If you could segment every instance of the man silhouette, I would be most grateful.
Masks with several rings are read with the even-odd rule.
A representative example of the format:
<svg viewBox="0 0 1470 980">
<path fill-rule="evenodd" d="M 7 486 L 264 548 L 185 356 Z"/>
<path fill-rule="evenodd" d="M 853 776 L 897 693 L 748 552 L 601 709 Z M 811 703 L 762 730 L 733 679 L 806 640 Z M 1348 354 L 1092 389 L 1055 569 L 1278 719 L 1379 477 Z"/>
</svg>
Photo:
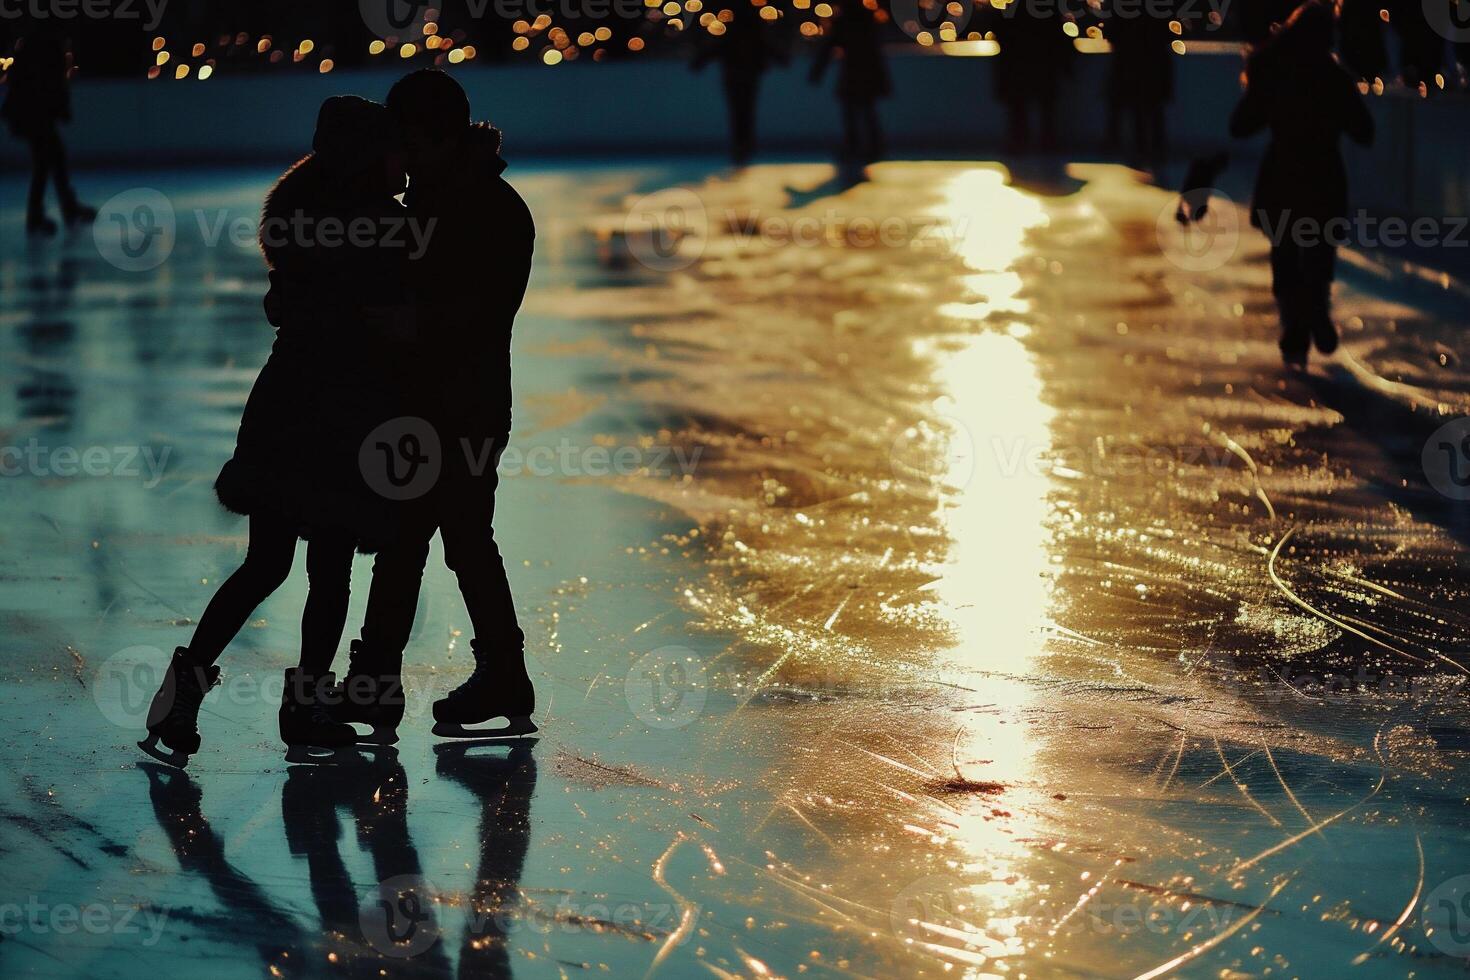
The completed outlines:
<svg viewBox="0 0 1470 980">
<path fill-rule="evenodd" d="M 28 235 L 53 236 L 59 228 L 46 214 L 45 201 L 48 182 L 54 182 L 66 225 L 73 226 L 92 221 L 97 215 L 96 210 L 79 202 L 70 181 L 65 148 L 58 125 L 71 120 L 68 53 L 64 38 L 37 30 L 22 39 L 6 86 L 7 94 L 0 108 L 0 114 L 16 137 L 30 145 L 32 174 L 27 201 L 26 228 Z"/>
<path fill-rule="evenodd" d="M 442 71 L 426 69 L 409 74 L 393 86 L 387 101 L 400 125 L 411 184 L 404 201 L 421 228 L 431 229 L 421 258 L 416 262 L 418 359 L 405 378 L 408 400 L 430 429 L 416 447 L 438 444 L 443 458 L 438 478 L 424 496 L 404 504 L 405 519 L 399 541 L 378 554 L 361 641 L 353 644 L 342 717 L 392 730 L 401 719 L 403 707 L 399 677 L 432 537 L 439 530 L 447 564 L 455 573 L 473 626 L 474 673 L 464 684 L 434 704 L 437 734 L 468 737 L 464 727 L 504 715 L 511 725 L 495 734 L 533 732 L 534 689 L 524 666 L 523 638 L 492 526 L 498 461 L 508 441 L 511 424 L 510 349 L 512 325 L 529 281 L 535 230 L 531 215 L 517 192 L 501 178 L 500 131 L 472 122 L 469 101 L 461 86 Z"/>
</svg>

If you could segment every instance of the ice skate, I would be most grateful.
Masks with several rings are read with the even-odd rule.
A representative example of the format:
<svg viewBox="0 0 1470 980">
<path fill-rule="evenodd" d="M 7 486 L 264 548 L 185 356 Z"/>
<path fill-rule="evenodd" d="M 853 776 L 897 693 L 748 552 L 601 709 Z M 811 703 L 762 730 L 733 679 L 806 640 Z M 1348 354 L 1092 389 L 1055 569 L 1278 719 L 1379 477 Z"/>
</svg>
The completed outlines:
<svg viewBox="0 0 1470 980">
<path fill-rule="evenodd" d="M 91 224 L 99 216 L 96 208 L 74 201 L 64 209 L 64 219 L 67 226 L 73 228 Z"/>
<path fill-rule="evenodd" d="M 1339 345 L 1339 338 L 1334 324 L 1329 317 L 1323 317 L 1313 323 L 1312 332 L 1313 342 L 1319 352 L 1325 355 L 1333 353 Z"/>
<path fill-rule="evenodd" d="M 147 736 L 137 743 L 142 750 L 159 761 L 176 768 L 186 768 L 190 758 L 201 747 L 197 723 L 199 710 L 206 692 L 218 683 L 220 671 L 217 666 L 204 666 L 191 662 L 187 648 L 178 648 L 173 654 L 160 687 L 151 702 L 147 719 Z"/>
<path fill-rule="evenodd" d="M 338 721 L 369 726 L 370 734 L 356 736 L 356 742 L 373 745 L 394 745 L 398 740 L 397 729 L 404 715 L 405 699 L 399 672 L 380 672 L 359 640 L 351 643 L 349 668 L 338 689 L 338 700 L 331 710 Z"/>
<path fill-rule="evenodd" d="M 56 235 L 59 229 L 55 221 L 44 215 L 38 216 L 28 216 L 26 223 L 26 235 L 33 237 L 50 237 Z"/>
<path fill-rule="evenodd" d="M 337 719 L 328 702 L 335 701 L 338 690 L 331 672 L 316 677 L 304 674 L 297 668 L 286 669 L 281 705 L 278 714 L 280 737 L 290 750 L 322 749 L 330 750 L 354 744 L 358 737 L 351 726 Z"/>
<path fill-rule="evenodd" d="M 539 730 L 531 718 L 535 702 L 534 686 L 525 669 L 524 660 L 518 649 L 514 655 L 497 657 L 483 650 L 478 640 L 471 643 L 476 663 L 470 678 L 444 698 L 434 703 L 433 712 L 436 723 L 432 730 L 435 735 L 446 738 L 467 739 L 515 738 L 531 734 Z M 504 719 L 504 725 L 489 725 L 497 719 Z"/>
</svg>

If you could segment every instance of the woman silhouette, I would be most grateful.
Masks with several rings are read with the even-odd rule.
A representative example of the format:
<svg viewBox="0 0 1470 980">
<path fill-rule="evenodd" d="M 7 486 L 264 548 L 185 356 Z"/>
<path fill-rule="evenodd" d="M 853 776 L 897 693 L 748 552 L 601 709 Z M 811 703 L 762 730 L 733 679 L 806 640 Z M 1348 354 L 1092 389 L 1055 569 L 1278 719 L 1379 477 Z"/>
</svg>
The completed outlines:
<svg viewBox="0 0 1470 980">
<path fill-rule="evenodd" d="M 1270 237 L 1273 286 L 1281 323 L 1280 351 L 1287 366 L 1304 370 L 1310 345 L 1314 340 L 1320 353 L 1331 353 L 1339 343 L 1330 308 L 1338 237 L 1329 233 L 1332 225 L 1347 221 L 1347 178 L 1339 147 L 1342 134 L 1365 146 L 1372 141 L 1374 125 L 1354 81 L 1332 56 L 1334 21 L 1331 9 L 1314 0 L 1297 7 L 1281 30 L 1250 55 L 1246 68 L 1246 91 L 1230 117 L 1231 136 L 1242 139 L 1269 128 L 1270 140 L 1258 173 L 1252 200 L 1251 223 Z"/>
<path fill-rule="evenodd" d="M 203 696 L 219 679 L 215 662 L 257 606 L 284 582 L 292 567 L 297 539 L 306 538 L 309 591 L 304 612 L 300 666 L 287 670 L 279 721 L 285 744 L 337 747 L 357 740 L 352 727 L 331 717 L 329 701 L 339 695 L 331 669 L 347 616 L 353 554 L 382 547 L 392 525 L 388 502 L 366 483 L 358 458 L 366 437 L 380 422 L 392 418 L 392 365 L 402 359 L 398 344 L 367 325 L 381 322 L 379 308 L 406 308 L 408 256 L 402 231 L 406 213 L 393 196 L 405 189 L 404 169 L 386 107 L 353 97 L 333 97 L 321 107 L 312 153 L 287 171 L 266 198 L 259 240 L 274 283 L 266 314 L 279 331 L 271 354 L 247 400 L 234 453 L 215 485 L 223 506 L 249 518 L 249 545 L 243 565 L 221 585 L 202 616 L 190 644 L 176 651 L 150 710 L 142 748 L 166 762 L 183 766 L 200 745 L 196 719 Z"/>
</svg>

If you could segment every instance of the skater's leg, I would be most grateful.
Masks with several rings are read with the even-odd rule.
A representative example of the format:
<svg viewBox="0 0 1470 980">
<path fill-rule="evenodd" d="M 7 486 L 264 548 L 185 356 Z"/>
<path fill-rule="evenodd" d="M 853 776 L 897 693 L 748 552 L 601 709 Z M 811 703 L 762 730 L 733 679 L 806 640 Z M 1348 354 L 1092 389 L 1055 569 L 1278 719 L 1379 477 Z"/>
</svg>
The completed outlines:
<svg viewBox="0 0 1470 980">
<path fill-rule="evenodd" d="M 32 169 L 27 201 L 27 226 L 33 229 L 41 227 L 45 221 L 45 194 L 49 180 L 51 163 L 48 144 L 44 132 L 38 132 L 30 137 L 28 141 L 31 155 Z"/>
<path fill-rule="evenodd" d="M 1162 169 L 1166 163 L 1168 154 L 1165 103 L 1162 99 L 1154 99 L 1148 109 L 1150 134 L 1149 161 L 1156 171 Z"/>
<path fill-rule="evenodd" d="M 461 475 L 442 484 L 437 511 L 447 564 L 456 574 L 475 634 L 471 645 L 476 667 L 467 681 L 434 704 L 435 733 L 451 737 L 467 737 L 466 728 L 503 715 L 510 725 L 496 732 L 516 736 L 537 730 L 529 718 L 535 708 L 535 690 L 524 663 L 524 635 L 519 626 L 504 563 L 494 537 L 493 524 L 497 479 L 493 467 L 486 476 Z M 503 442 L 498 445 L 495 459 L 504 447 Z"/>
<path fill-rule="evenodd" d="M 257 514 L 250 517 L 250 539 L 244 562 L 217 591 L 202 616 L 188 649 L 194 662 L 201 665 L 213 664 L 247 621 L 258 605 L 277 590 L 288 577 L 294 558 L 297 535 L 291 523 L 269 515 Z"/>
<path fill-rule="evenodd" d="M 350 538 L 331 535 L 319 535 L 312 538 L 307 550 L 307 568 L 309 588 L 302 619 L 302 648 L 299 666 L 302 673 L 311 677 L 318 677 L 331 671 L 346 623 L 350 598 L 351 576 L 355 544 Z"/>
<path fill-rule="evenodd" d="M 1054 91 L 1042 91 L 1038 97 L 1038 110 L 1040 118 L 1040 147 L 1043 152 L 1048 152 L 1056 149 L 1056 97 Z"/>
<path fill-rule="evenodd" d="M 503 559 L 494 536 L 493 523 L 496 479 L 492 476 L 464 479 L 446 491 L 445 504 L 440 513 L 440 531 L 447 565 L 456 575 L 476 638 L 508 651 L 519 651 L 525 638 L 519 626 Z"/>
<path fill-rule="evenodd" d="M 382 550 L 375 558 L 367 608 L 361 635 L 361 646 L 370 652 L 373 663 L 361 665 L 362 670 L 373 673 L 400 674 L 404 651 L 409 641 L 416 615 L 423 574 L 436 528 L 431 518 L 405 529 L 398 542 Z M 354 672 L 360 667 L 354 661 Z"/>
<path fill-rule="evenodd" d="M 860 132 L 861 124 L 859 108 L 857 103 L 851 100 L 842 101 L 844 129 L 843 158 L 849 160 L 861 160 L 862 144 Z"/>
<path fill-rule="evenodd" d="M 875 162 L 883 158 L 885 150 L 884 142 L 879 119 L 876 100 L 868 100 L 864 105 L 864 118 L 867 144 L 866 149 L 866 159 L 870 162 Z"/>
<path fill-rule="evenodd" d="M 757 82 L 754 78 L 728 77 L 724 84 L 731 129 L 732 149 L 732 160 L 738 167 L 748 163 L 754 152 L 754 119 L 757 90 Z"/>
<path fill-rule="evenodd" d="M 58 128 L 53 125 L 48 132 L 48 152 L 51 176 L 55 186 L 59 203 L 64 216 L 70 218 L 77 210 L 77 200 L 70 179 L 65 146 Z"/>
<path fill-rule="evenodd" d="M 1281 328 L 1279 345 L 1284 361 L 1293 364 L 1305 364 L 1310 340 L 1310 328 L 1303 315 L 1301 302 L 1302 286 L 1301 252 L 1294 242 L 1286 240 L 1271 247 L 1272 288 L 1277 304 Z"/>
<path fill-rule="evenodd" d="M 1331 314 L 1331 288 L 1335 276 L 1336 246 L 1327 242 L 1320 242 L 1302 249 L 1302 275 L 1301 296 L 1302 314 L 1306 322 L 1306 327 L 1319 351 L 1325 354 L 1333 353 L 1338 344 L 1338 338 Z"/>
</svg>

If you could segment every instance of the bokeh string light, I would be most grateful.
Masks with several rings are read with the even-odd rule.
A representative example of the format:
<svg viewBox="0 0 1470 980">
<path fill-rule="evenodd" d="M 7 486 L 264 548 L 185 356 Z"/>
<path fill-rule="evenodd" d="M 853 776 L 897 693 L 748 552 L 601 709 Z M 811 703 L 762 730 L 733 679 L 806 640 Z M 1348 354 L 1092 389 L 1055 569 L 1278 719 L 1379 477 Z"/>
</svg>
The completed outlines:
<svg viewBox="0 0 1470 980">
<path fill-rule="evenodd" d="M 559 66 L 582 60 L 683 56 L 691 46 L 711 42 L 730 33 L 731 3 L 749 3 L 788 48 L 818 42 L 828 34 L 841 5 L 835 0 L 644 0 L 638 17 L 638 0 L 615 7 L 561 6 L 555 16 L 527 7 L 527 16 L 513 21 L 452 3 L 420 9 L 398 36 L 372 37 L 353 4 L 334 12 L 261 4 L 226 3 L 189 3 L 176 19 L 145 39 L 146 55 L 135 69 L 150 79 L 201 82 L 224 75 L 295 69 L 324 74 L 340 69 L 389 63 L 455 69 L 481 62 Z M 920 47 L 940 54 L 987 57 L 1001 52 L 1005 23 L 1026 0 L 905 0 L 895 15 L 894 0 L 851 0 L 868 6 L 892 46 Z M 1109 53 L 1107 0 L 1078 0 L 1047 5 L 1048 19 L 1082 55 Z M 1169 22 L 1171 51 L 1185 56 L 1201 39 L 1233 47 L 1243 36 L 1238 13 L 1228 24 L 1220 11 L 1207 10 L 1188 20 L 1177 15 Z M 1424 96 L 1470 86 L 1465 68 L 1450 60 L 1448 68 L 1400 86 L 1397 78 L 1362 78 L 1360 90 L 1378 96 L 1395 88 Z M 18 55 L 15 37 L 0 36 L 0 83 Z M 137 44 L 134 33 L 113 35 L 111 49 Z M 1378 14 L 1386 32 L 1399 27 L 1385 8 Z M 115 67 L 122 56 L 110 51 L 107 74 L 128 74 Z"/>
</svg>

